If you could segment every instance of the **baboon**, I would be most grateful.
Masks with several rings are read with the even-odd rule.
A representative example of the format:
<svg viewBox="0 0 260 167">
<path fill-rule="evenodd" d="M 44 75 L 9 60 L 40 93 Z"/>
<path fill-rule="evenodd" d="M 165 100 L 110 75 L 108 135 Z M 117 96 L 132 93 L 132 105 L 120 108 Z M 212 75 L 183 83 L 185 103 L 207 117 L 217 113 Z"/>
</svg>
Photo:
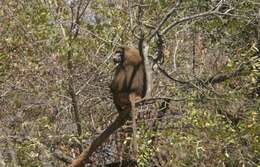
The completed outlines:
<svg viewBox="0 0 260 167">
<path fill-rule="evenodd" d="M 111 134 L 124 125 L 126 121 L 130 119 L 130 113 L 135 113 L 134 108 L 134 103 L 136 99 L 144 97 L 147 89 L 146 82 L 146 74 L 144 62 L 144 58 L 141 55 L 138 49 L 125 47 L 120 47 L 115 53 L 113 60 L 117 65 L 114 76 L 113 80 L 110 87 L 113 97 L 114 102 L 119 114 L 115 121 L 100 134 L 91 144 L 88 149 L 84 150 L 78 158 L 72 161 L 72 164 L 68 167 L 84 167 L 89 160 L 90 156 L 95 152 L 98 147 L 108 139 Z M 133 120 L 136 118 L 133 114 Z"/>
<path fill-rule="evenodd" d="M 143 98 L 145 95 L 147 87 L 146 84 L 146 74 L 145 70 L 144 59 L 139 52 L 139 50 L 135 48 L 121 47 L 116 51 L 116 52 L 113 58 L 114 62 L 118 64 L 117 65 L 112 83 L 111 84 L 111 91 L 113 95 L 113 97 L 114 103 L 119 113 L 124 112 L 130 112 L 131 110 L 131 101 L 130 103 L 131 98 Z"/>
</svg>

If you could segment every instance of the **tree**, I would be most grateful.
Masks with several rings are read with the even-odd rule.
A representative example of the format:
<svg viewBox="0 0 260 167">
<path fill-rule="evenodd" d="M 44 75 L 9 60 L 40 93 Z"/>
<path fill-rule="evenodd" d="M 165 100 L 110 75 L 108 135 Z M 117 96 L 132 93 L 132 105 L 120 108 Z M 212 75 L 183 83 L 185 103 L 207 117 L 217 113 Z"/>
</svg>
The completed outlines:
<svg viewBox="0 0 260 167">
<path fill-rule="evenodd" d="M 87 1 L 73 1 L 51 0 L 47 1 L 3 0 L 0 4 L 0 33 L 0 131 L 0 164 L 7 166 L 66 166 L 107 127 L 117 117 L 111 98 L 108 86 L 111 80 L 111 73 L 113 66 L 110 59 L 116 46 L 126 45 L 139 47 L 152 66 L 152 87 L 151 96 L 138 102 L 139 118 L 137 122 L 136 142 L 138 146 L 137 162 L 139 166 L 256 166 L 259 162 L 259 112 L 260 108 L 259 95 L 259 50 L 260 46 L 259 21 L 259 4 L 256 0 L 244 1 L 230 1 L 216 0 L 211 1 L 193 0 L 171 1 L 167 0 L 157 1 L 140 0 L 114 1 L 109 0 Z M 131 150 L 125 151 L 126 144 L 131 142 L 131 137 L 127 136 L 129 128 L 125 126 L 110 137 L 90 158 L 92 165 L 115 164 L 126 161 L 125 157 L 131 157 Z"/>
</svg>

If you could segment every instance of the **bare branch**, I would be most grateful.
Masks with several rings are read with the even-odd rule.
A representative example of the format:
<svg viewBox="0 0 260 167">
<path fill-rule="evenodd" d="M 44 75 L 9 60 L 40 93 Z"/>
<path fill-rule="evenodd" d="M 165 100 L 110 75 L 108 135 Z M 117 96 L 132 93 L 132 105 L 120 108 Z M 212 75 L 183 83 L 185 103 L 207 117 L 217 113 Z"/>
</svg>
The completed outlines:
<svg viewBox="0 0 260 167">
<path fill-rule="evenodd" d="M 179 80 L 176 79 L 169 75 L 167 71 L 163 69 L 157 64 L 155 64 L 159 67 L 157 67 L 161 73 L 169 79 L 173 81 L 181 84 L 188 85 L 188 87 L 194 87 L 198 88 L 198 85 L 201 85 L 205 87 L 207 85 L 212 84 L 212 85 L 224 82 L 224 81 L 237 77 L 247 75 L 250 73 L 246 70 L 247 65 L 251 62 L 250 61 L 240 64 L 239 66 L 236 70 L 232 71 L 233 72 L 219 74 L 212 76 L 207 79 L 201 79 L 185 81 Z"/>
<path fill-rule="evenodd" d="M 165 23 L 172 15 L 179 6 L 181 2 L 181 0 L 177 0 L 176 4 L 175 5 L 165 16 L 159 24 L 152 33 L 147 39 L 148 42 L 157 34 Z"/>
<path fill-rule="evenodd" d="M 219 10 L 223 4 L 223 0 L 221 0 L 217 5 L 215 9 L 212 9 L 206 12 L 201 13 L 190 16 L 185 17 L 180 19 L 179 20 L 172 23 L 165 28 L 161 33 L 162 35 L 165 34 L 175 26 L 184 22 L 195 19 L 208 16 L 211 15 L 218 14 L 219 12 Z"/>
<path fill-rule="evenodd" d="M 150 98 L 144 98 L 139 100 L 134 103 L 138 105 L 143 104 L 147 104 L 152 103 L 158 100 L 169 101 L 184 101 L 190 98 L 188 97 L 186 97 L 178 99 L 173 98 L 169 97 L 154 97 Z"/>
<path fill-rule="evenodd" d="M 147 88 L 146 93 L 146 97 L 150 97 L 152 92 L 153 85 L 152 78 L 152 73 L 151 62 L 149 60 L 148 56 L 149 52 L 148 54 L 149 50 L 149 45 L 145 42 L 143 43 L 144 47 L 143 52 L 144 60 L 145 68 L 146 76 Z"/>
<path fill-rule="evenodd" d="M 136 135 L 137 135 L 137 127 L 136 123 L 137 115 L 137 111 L 135 106 L 136 96 L 135 94 L 130 94 L 129 97 L 130 103 L 131 101 L 131 105 L 132 121 L 132 131 L 133 129 L 132 136 L 132 141 L 133 151 L 133 155 L 134 159 L 137 159 L 138 151 L 138 147 Z"/>
<path fill-rule="evenodd" d="M 170 73 L 169 75 L 166 70 L 165 70 L 157 64 L 157 67 L 162 74 L 171 80 L 178 83 L 183 84 L 188 84 L 191 82 L 187 81 L 183 81 L 176 79 L 171 76 L 170 77 Z"/>
<path fill-rule="evenodd" d="M 203 13 L 201 13 L 190 16 L 185 17 L 180 19 L 180 20 L 174 22 L 169 25 L 163 30 L 162 30 L 161 34 L 165 34 L 175 26 L 184 22 L 198 18 L 199 18 L 215 14 L 218 12 L 214 11 L 211 10 Z"/>
</svg>

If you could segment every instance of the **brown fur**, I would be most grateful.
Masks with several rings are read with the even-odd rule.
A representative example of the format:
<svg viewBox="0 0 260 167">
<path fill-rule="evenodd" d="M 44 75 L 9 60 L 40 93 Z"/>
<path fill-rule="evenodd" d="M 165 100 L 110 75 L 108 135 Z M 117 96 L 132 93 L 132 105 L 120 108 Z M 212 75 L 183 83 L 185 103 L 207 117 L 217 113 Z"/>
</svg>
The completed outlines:
<svg viewBox="0 0 260 167">
<path fill-rule="evenodd" d="M 117 109 L 119 113 L 123 111 L 131 112 L 131 103 L 129 97 L 130 94 L 134 94 L 136 96 L 142 99 L 145 95 L 146 89 L 146 75 L 145 71 L 144 60 L 137 49 L 133 48 L 129 48 L 125 47 L 126 48 L 118 48 L 120 49 L 116 52 L 121 52 L 123 56 L 122 62 L 117 65 L 113 80 L 111 86 L 111 91 L 113 95 L 113 99 Z"/>
</svg>

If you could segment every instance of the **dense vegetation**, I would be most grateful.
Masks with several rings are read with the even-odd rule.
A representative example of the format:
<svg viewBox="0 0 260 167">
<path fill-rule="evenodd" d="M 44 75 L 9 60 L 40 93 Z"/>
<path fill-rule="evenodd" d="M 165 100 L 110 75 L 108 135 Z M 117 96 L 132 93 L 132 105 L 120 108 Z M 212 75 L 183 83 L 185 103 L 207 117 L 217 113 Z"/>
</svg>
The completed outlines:
<svg viewBox="0 0 260 167">
<path fill-rule="evenodd" d="M 141 36 L 152 38 L 147 41 L 153 71 L 152 75 L 153 81 L 152 100 L 139 106 L 138 132 L 137 136 L 138 152 L 137 161 L 139 166 L 178 166 L 219 166 L 234 167 L 238 166 L 259 167 L 260 161 L 260 98 L 260 4 L 258 0 L 181 0 L 95 0 L 0 0 L 0 145 L 0 166 L 24 167 L 39 166 L 64 166 L 74 158 L 104 129 L 112 122 L 117 114 L 111 98 L 109 87 L 114 66 L 110 58 L 118 45 L 137 46 Z M 111 136 L 110 140 L 99 149 L 92 158 L 94 164 L 104 165 L 118 161 L 126 157 L 131 157 L 131 151 L 125 156 L 124 149 L 132 139 L 126 132 L 130 124 Z"/>
</svg>

